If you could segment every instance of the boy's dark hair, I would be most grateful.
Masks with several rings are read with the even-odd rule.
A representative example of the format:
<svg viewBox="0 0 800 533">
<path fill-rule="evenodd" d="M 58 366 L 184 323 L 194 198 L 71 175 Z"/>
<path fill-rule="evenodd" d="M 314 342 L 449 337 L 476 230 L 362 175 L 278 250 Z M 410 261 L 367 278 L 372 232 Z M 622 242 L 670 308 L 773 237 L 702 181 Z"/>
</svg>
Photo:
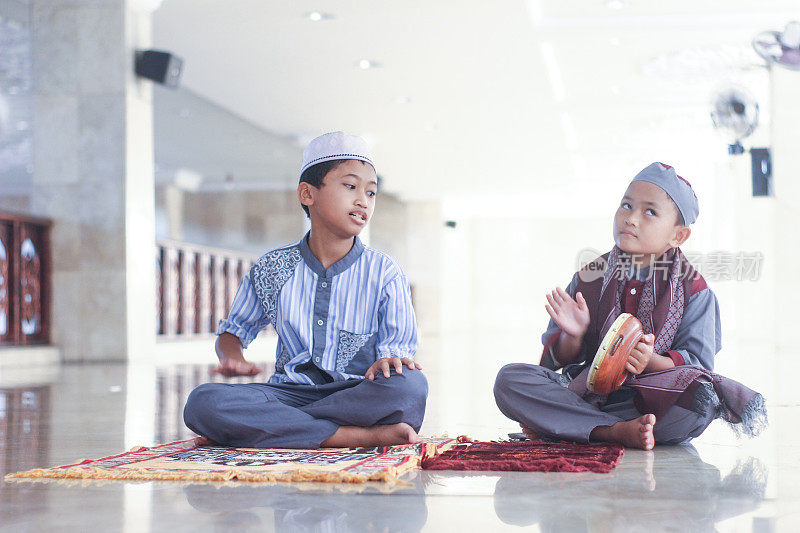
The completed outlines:
<svg viewBox="0 0 800 533">
<path fill-rule="evenodd" d="M 307 183 L 318 189 L 322 187 L 324 177 L 331 171 L 340 165 L 345 160 L 328 160 L 308 167 L 300 176 L 300 183 Z M 301 203 L 302 208 L 305 212 L 307 217 L 310 217 L 309 208 Z"/>
<path fill-rule="evenodd" d="M 677 215 L 676 220 L 676 225 L 685 226 L 685 221 L 683 216 L 677 204 L 672 198 L 667 195 L 675 209 Z"/>
<path fill-rule="evenodd" d="M 328 173 L 335 169 L 341 164 L 349 159 L 342 159 L 340 160 L 331 160 L 322 162 L 311 166 L 301 173 L 299 182 L 302 183 L 304 182 L 318 189 L 322 187 L 324 178 Z M 301 203 L 302 210 L 303 209 L 308 217 L 310 217 L 309 208 Z M 369 164 L 364 161 L 360 161 L 364 164 Z"/>
</svg>

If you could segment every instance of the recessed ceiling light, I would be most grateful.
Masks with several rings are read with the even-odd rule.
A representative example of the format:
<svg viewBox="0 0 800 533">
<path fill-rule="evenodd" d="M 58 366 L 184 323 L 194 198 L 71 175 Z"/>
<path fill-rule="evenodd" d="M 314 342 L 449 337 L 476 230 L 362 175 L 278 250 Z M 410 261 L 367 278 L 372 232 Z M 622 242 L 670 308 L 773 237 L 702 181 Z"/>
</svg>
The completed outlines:
<svg viewBox="0 0 800 533">
<path fill-rule="evenodd" d="M 609 40 L 609 41 L 612 46 L 621 46 L 621 41 L 619 38 L 615 37 L 614 37 Z"/>
<path fill-rule="evenodd" d="M 623 0 L 607 0 L 605 4 L 607 8 L 612 9 L 619 10 L 627 6 L 628 5 L 627 1 Z"/>
<path fill-rule="evenodd" d="M 611 89 L 613 94 L 617 95 L 621 94 L 621 89 L 620 87 L 615 85 L 616 86 L 612 86 Z"/>
<path fill-rule="evenodd" d="M 335 17 L 331 14 L 317 11 L 313 11 L 306 14 L 306 18 L 314 22 L 317 22 L 334 18 Z"/>
<path fill-rule="evenodd" d="M 411 99 L 409 97 L 405 96 L 397 96 L 394 101 L 396 104 L 401 105 L 407 104 L 411 103 Z"/>
<path fill-rule="evenodd" d="M 363 70 L 366 70 L 374 68 L 379 68 L 380 64 L 374 61 L 366 59 L 361 59 L 358 63 L 358 67 Z"/>
</svg>

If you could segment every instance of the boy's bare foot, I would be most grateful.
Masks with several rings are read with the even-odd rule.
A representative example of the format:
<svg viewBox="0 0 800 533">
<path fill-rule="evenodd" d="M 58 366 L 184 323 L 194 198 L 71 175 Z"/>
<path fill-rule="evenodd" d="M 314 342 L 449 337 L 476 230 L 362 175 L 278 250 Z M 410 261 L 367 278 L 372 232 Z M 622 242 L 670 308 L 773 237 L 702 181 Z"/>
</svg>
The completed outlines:
<svg viewBox="0 0 800 533">
<path fill-rule="evenodd" d="M 621 444 L 626 447 L 643 449 L 644 450 L 651 450 L 654 446 L 653 428 L 656 422 L 656 417 L 652 414 L 645 414 L 638 418 L 628 421 L 622 421 L 617 423 L 612 426 L 599 426 L 592 430 L 590 436 L 590 440 L 613 442 Z"/>
<path fill-rule="evenodd" d="M 368 427 L 346 426 L 340 426 L 333 435 L 321 443 L 321 447 L 333 447 L 338 448 L 384 446 L 415 443 L 419 440 L 417 434 L 411 426 L 405 423 L 400 423 L 391 425 L 380 425 Z"/>
<path fill-rule="evenodd" d="M 522 431 L 530 441 L 537 441 L 541 440 L 541 435 L 535 431 L 529 428 L 522 424 L 520 424 Z"/>
</svg>

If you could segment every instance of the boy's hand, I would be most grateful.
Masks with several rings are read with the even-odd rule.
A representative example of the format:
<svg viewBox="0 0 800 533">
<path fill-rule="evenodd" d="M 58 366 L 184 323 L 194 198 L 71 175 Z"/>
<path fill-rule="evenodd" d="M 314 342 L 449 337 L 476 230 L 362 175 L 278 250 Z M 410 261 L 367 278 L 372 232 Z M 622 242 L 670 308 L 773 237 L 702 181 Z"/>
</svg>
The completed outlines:
<svg viewBox="0 0 800 533">
<path fill-rule="evenodd" d="M 654 354 L 653 350 L 655 338 L 653 334 L 645 334 L 633 349 L 626 365 L 626 369 L 631 373 L 635 375 L 641 374 L 647 367 Z"/>
<path fill-rule="evenodd" d="M 386 378 L 390 378 L 390 370 L 393 366 L 397 374 L 401 374 L 403 365 L 407 366 L 411 369 L 417 369 L 421 370 L 422 368 L 419 364 L 408 358 L 391 357 L 393 358 L 381 358 L 368 368 L 365 374 L 365 378 L 373 381 L 377 373 L 382 372 Z"/>
<path fill-rule="evenodd" d="M 572 298 L 568 293 L 557 286 L 557 289 L 546 295 L 548 302 L 545 306 L 548 313 L 553 320 L 564 333 L 575 338 L 582 338 L 588 328 L 590 321 L 590 314 L 585 300 L 580 292 L 576 293 L 577 300 Z"/>
<path fill-rule="evenodd" d="M 243 376 L 255 376 L 263 371 L 255 365 L 244 360 L 240 360 L 232 358 L 228 358 L 220 362 L 220 364 L 215 368 L 210 369 L 209 373 L 210 375 L 219 374 L 226 377 Z"/>
</svg>

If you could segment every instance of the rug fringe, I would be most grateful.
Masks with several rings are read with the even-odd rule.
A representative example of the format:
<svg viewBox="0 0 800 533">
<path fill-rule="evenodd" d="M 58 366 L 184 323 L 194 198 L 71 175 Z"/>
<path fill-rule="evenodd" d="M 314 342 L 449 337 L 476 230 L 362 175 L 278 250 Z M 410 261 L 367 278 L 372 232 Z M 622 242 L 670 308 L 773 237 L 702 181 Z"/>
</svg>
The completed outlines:
<svg viewBox="0 0 800 533">
<path fill-rule="evenodd" d="M 307 470 L 299 470 L 287 473 L 253 472 L 235 469 L 210 472 L 169 472 L 140 469 L 112 470 L 97 468 L 68 468 L 66 469 L 35 469 L 6 475 L 5 479 L 89 479 L 126 481 L 141 480 L 150 481 L 154 480 L 167 481 L 219 481 L 270 482 L 313 482 L 336 483 L 364 483 L 370 481 L 377 481 L 389 483 L 406 484 L 398 478 L 398 474 L 395 468 L 369 476 L 358 475 L 339 472 L 329 473 L 314 472 Z"/>
</svg>

